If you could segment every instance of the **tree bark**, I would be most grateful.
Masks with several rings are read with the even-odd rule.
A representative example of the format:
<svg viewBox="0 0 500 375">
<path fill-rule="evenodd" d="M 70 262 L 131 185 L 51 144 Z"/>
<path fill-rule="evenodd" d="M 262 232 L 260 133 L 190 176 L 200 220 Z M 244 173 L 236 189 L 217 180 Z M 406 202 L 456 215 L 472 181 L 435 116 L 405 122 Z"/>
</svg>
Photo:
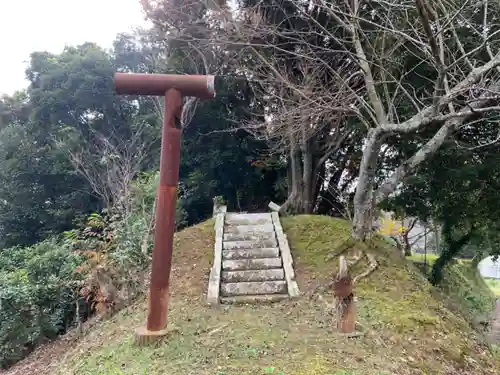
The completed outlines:
<svg viewBox="0 0 500 375">
<path fill-rule="evenodd" d="M 347 162 L 348 158 L 344 156 L 339 166 L 335 170 L 331 176 L 326 189 L 322 191 L 320 196 L 320 200 L 317 213 L 321 215 L 325 215 L 342 216 L 343 212 L 343 208 L 338 195 L 339 193 L 343 193 L 342 187 L 338 187 L 341 178 L 344 172 Z M 323 165 L 323 171 L 325 168 Z"/>
<path fill-rule="evenodd" d="M 302 189 L 301 164 L 300 152 L 297 147 L 296 141 L 291 133 L 289 137 L 290 143 L 290 150 L 289 155 L 291 178 L 288 198 L 285 202 L 281 207 L 281 212 L 288 214 L 293 214 L 301 211 L 300 197 Z"/>
<path fill-rule="evenodd" d="M 322 191 L 325 179 L 326 169 L 325 165 L 323 164 L 321 168 L 319 170 L 317 176 L 312 180 L 314 181 L 313 188 L 313 201 L 315 202 L 315 206 L 318 201 L 319 200 L 320 192 Z M 319 204 L 316 210 L 316 206 L 315 208 L 315 212 L 319 212 Z"/>
<path fill-rule="evenodd" d="M 314 204 L 312 194 L 313 196 L 313 178 L 315 179 L 319 178 L 317 176 L 313 176 L 313 158 L 308 140 L 303 136 L 301 149 L 303 166 L 302 167 L 303 174 L 302 179 L 302 213 L 306 213 L 309 214 L 313 212 Z"/>
<path fill-rule="evenodd" d="M 288 214 L 309 214 L 313 212 L 315 207 L 316 202 L 319 191 L 318 187 L 320 176 L 314 175 L 315 168 L 313 151 L 309 140 L 302 139 L 299 148 L 296 138 L 295 140 L 291 134 L 290 139 L 291 144 L 290 149 L 290 166 L 291 182 L 290 192 L 286 202 L 282 205 L 281 212 Z M 318 169 L 318 173 L 322 171 Z"/>
<path fill-rule="evenodd" d="M 476 254 L 471 261 L 471 267 L 475 270 L 477 270 L 478 267 L 480 262 L 484 259 L 485 255 L 485 254 L 484 250 L 478 250 Z"/>
<path fill-rule="evenodd" d="M 375 172 L 382 143 L 380 132 L 376 129 L 371 129 L 368 134 L 367 142 L 364 149 L 361 163 L 356 192 L 354 198 L 354 209 L 353 230 L 352 235 L 355 240 L 364 241 L 371 230 L 372 218 L 372 214 L 374 206 L 373 193 Z"/>
<path fill-rule="evenodd" d="M 403 252 L 404 256 L 411 256 L 412 254 L 412 245 L 410 244 L 409 237 L 410 232 L 412 231 L 415 226 L 417 222 L 417 219 L 413 219 L 409 225 L 408 228 L 405 228 L 403 234 L 402 232 Z M 404 229 L 404 220 L 402 220 L 402 226 Z"/>
<path fill-rule="evenodd" d="M 408 246 L 410 245 L 405 243 L 403 248 L 404 256 L 412 256 L 412 251 L 411 246 Z"/>
</svg>

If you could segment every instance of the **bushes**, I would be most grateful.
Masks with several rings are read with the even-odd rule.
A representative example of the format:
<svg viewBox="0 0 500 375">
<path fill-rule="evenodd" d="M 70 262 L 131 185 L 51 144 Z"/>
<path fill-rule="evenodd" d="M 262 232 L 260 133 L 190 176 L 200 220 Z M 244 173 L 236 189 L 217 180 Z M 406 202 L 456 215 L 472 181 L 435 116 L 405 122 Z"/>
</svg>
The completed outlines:
<svg viewBox="0 0 500 375">
<path fill-rule="evenodd" d="M 108 313 L 135 297 L 142 291 L 153 245 L 152 236 L 154 225 L 154 205 L 159 173 L 143 174 L 133 184 L 133 199 L 126 208 L 126 212 L 116 212 L 112 209 L 92 214 L 81 221 L 75 229 L 29 247 L 16 247 L 0 251 L 0 367 L 5 367 L 22 358 L 39 343 L 63 333 L 95 312 Z M 180 198 L 176 214 L 177 229 L 185 225 L 186 214 Z"/>
<path fill-rule="evenodd" d="M 133 184 L 133 198 L 124 212 L 116 212 L 112 209 L 92 214 L 80 222 L 76 229 L 29 247 L 16 247 L 0 251 L 0 366 L 5 367 L 22 358 L 39 343 L 63 333 L 95 312 L 106 313 L 114 310 L 142 292 L 153 245 L 152 236 L 154 225 L 154 205 L 159 173 L 141 175 Z M 180 198 L 176 214 L 177 229 L 185 225 L 186 214 Z"/>
<path fill-rule="evenodd" d="M 455 296 L 461 308 L 462 315 L 475 326 L 480 322 L 488 319 L 495 306 L 495 297 L 476 268 L 472 268 L 469 263 L 455 260 L 450 264 L 445 269 L 443 282 L 438 287 L 447 295 L 451 295 Z"/>
<path fill-rule="evenodd" d="M 74 322 L 75 309 L 79 299 L 75 292 L 82 283 L 81 276 L 75 272 L 76 267 L 83 262 L 83 258 L 71 252 L 66 245 L 51 239 L 30 247 L 5 249 L 0 254 L 0 263 L 2 267 L 0 274 L 0 366 L 4 367 L 15 361 L 20 359 L 35 346 L 42 341 L 54 337 L 58 334 L 67 330 L 68 326 Z"/>
<path fill-rule="evenodd" d="M 134 182 L 134 203 L 132 208 L 135 213 L 144 213 L 144 207 L 146 207 L 153 213 L 152 209 L 155 201 L 157 188 L 159 183 L 159 172 L 151 172 L 147 173 L 142 173 L 140 177 Z M 176 230 L 184 228 L 188 223 L 188 214 L 185 205 L 186 196 L 189 195 L 186 191 L 184 184 L 180 181 L 178 191 L 179 191 L 176 209 Z"/>
</svg>

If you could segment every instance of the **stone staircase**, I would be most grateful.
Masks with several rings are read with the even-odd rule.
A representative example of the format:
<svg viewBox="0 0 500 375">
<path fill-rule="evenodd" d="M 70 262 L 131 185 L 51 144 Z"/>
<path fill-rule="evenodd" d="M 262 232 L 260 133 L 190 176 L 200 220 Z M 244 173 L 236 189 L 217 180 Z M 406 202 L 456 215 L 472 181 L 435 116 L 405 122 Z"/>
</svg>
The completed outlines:
<svg viewBox="0 0 500 375">
<path fill-rule="evenodd" d="M 222 211 L 215 215 L 216 219 L 215 227 L 216 237 L 214 253 L 214 262 L 211 271 L 207 299 L 210 304 L 234 304 L 264 302 L 273 302 L 298 296 L 299 293 L 293 269 L 293 263 L 287 239 L 280 224 L 279 217 L 276 212 L 251 214 L 241 213 L 226 213 Z"/>
</svg>

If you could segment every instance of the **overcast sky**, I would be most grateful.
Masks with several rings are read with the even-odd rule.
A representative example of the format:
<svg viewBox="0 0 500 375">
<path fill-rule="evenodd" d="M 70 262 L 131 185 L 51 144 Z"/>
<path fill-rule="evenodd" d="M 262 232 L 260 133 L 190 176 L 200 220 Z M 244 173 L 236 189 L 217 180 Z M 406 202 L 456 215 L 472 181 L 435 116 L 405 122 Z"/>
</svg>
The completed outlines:
<svg viewBox="0 0 500 375">
<path fill-rule="evenodd" d="M 144 25 L 143 16 L 140 5 L 139 0 L 4 0 L 0 0 L 0 46 L 1 50 L 0 67 L 0 93 L 12 94 L 15 90 L 24 89 L 28 85 L 24 78 L 24 71 L 31 52 L 45 50 L 54 53 L 60 53 L 65 45 L 76 45 L 85 42 L 95 42 L 104 47 L 110 47 L 117 33 L 131 30 L 134 27 Z"/>
</svg>

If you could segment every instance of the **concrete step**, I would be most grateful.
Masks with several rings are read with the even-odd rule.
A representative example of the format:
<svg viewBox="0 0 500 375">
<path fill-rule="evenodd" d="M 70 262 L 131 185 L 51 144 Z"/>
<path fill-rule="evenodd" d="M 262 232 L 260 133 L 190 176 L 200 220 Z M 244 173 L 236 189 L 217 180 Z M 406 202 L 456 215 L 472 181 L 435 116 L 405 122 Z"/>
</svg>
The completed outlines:
<svg viewBox="0 0 500 375">
<path fill-rule="evenodd" d="M 269 269 L 282 268 L 282 262 L 281 258 L 259 258 L 255 259 L 251 259 L 229 260 L 222 260 L 222 270 L 225 271 L 252 270 L 258 270 Z"/>
<path fill-rule="evenodd" d="M 268 303 L 272 303 L 282 301 L 287 299 L 290 297 L 286 294 L 273 294 L 269 295 L 246 295 L 226 297 L 220 297 L 220 304 L 232 304 L 236 305 L 247 304 Z"/>
<path fill-rule="evenodd" d="M 268 269 L 266 270 L 255 270 L 233 271 L 223 271 L 221 275 L 221 280 L 224 282 L 242 282 L 263 281 L 280 280 L 284 280 L 284 269 Z"/>
<path fill-rule="evenodd" d="M 279 247 L 273 247 L 271 248 L 263 248 L 245 249 L 227 250 L 223 250 L 222 254 L 222 258 L 230 260 L 235 259 L 244 259 L 267 258 L 275 258 L 279 257 Z"/>
<path fill-rule="evenodd" d="M 272 239 L 262 240 L 251 241 L 253 240 L 247 241 L 223 241 L 223 250 L 240 249 L 246 249 L 267 248 L 278 247 L 278 243 L 276 238 Z"/>
<path fill-rule="evenodd" d="M 222 283 L 220 292 L 223 297 L 242 295 L 283 294 L 287 293 L 287 288 L 286 281 L 263 281 L 261 282 L 248 282 L 226 283 Z"/>
<path fill-rule="evenodd" d="M 231 234 L 246 235 L 251 234 L 258 235 L 264 233 L 274 233 L 274 224 L 252 225 L 233 225 L 225 224 L 224 229 L 224 234 Z"/>
<path fill-rule="evenodd" d="M 276 237 L 274 231 L 265 231 L 267 232 L 257 233 L 252 233 L 254 232 L 246 233 L 245 232 L 239 233 L 225 233 L 223 239 L 225 241 L 255 241 L 262 240 L 275 239 Z"/>
<path fill-rule="evenodd" d="M 272 224 L 272 218 L 270 213 L 258 213 L 248 214 L 228 213 L 225 217 L 225 223 L 231 225 L 247 225 L 251 224 L 256 225 L 268 224 Z"/>
<path fill-rule="evenodd" d="M 253 220 L 266 219 L 271 218 L 271 213 L 243 213 L 229 212 L 227 213 L 226 214 L 226 218 L 230 220 L 235 219 L 243 219 L 241 218 Z"/>
</svg>

